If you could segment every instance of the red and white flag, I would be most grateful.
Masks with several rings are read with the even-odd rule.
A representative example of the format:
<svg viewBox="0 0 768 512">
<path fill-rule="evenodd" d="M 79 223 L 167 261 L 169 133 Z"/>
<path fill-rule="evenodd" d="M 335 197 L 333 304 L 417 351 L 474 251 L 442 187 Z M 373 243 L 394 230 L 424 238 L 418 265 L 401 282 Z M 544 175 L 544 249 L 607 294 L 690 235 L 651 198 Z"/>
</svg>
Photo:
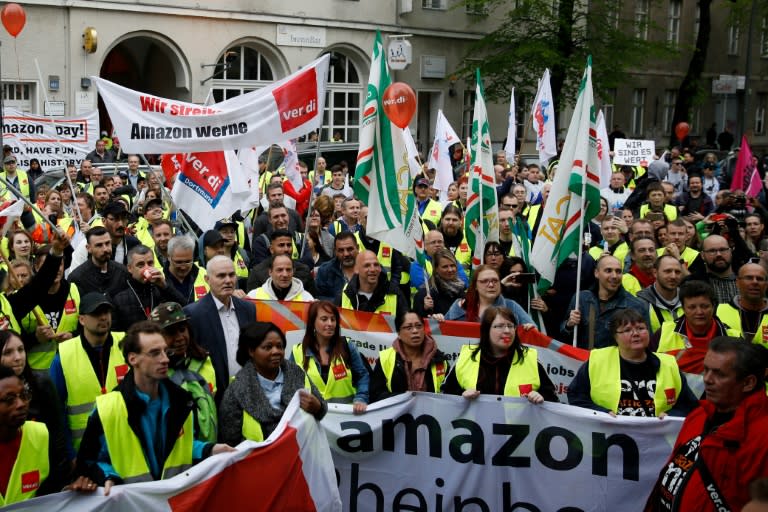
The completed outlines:
<svg viewBox="0 0 768 512">
<path fill-rule="evenodd" d="M 748 144 L 746 136 L 742 136 L 741 147 L 738 155 L 734 173 L 731 184 L 731 190 L 743 190 L 748 197 L 756 197 L 762 187 L 759 173 L 755 164 L 751 150 Z"/>
<path fill-rule="evenodd" d="M 319 511 L 341 511 L 342 507 L 331 454 L 325 434 L 314 417 L 300 410 L 298 392 L 288 406 L 279 425 L 266 441 L 259 443 L 247 441 L 240 444 L 237 451 L 211 457 L 176 477 L 154 482 L 113 486 L 109 496 L 104 497 L 102 488 L 92 495 L 70 492 L 59 493 L 12 505 L 8 510 L 45 510 L 49 512 L 72 511 L 85 512 L 103 510 L 114 512 L 190 512 L 203 510 L 234 512 L 268 512 L 283 510 L 314 512 Z"/>
<path fill-rule="evenodd" d="M 428 161 L 428 167 L 436 169 L 434 188 L 443 192 L 447 193 L 450 184 L 454 182 L 453 168 L 451 164 L 450 153 L 450 147 L 461 141 L 456 133 L 441 110 L 438 110 L 435 132 L 435 137 Z"/>
<path fill-rule="evenodd" d="M 602 110 L 599 110 L 597 118 L 597 147 L 600 170 L 599 174 L 600 188 L 605 188 L 610 186 L 610 180 L 613 170 L 609 153 L 610 148 L 604 116 Z"/>
<path fill-rule="evenodd" d="M 22 200 L 14 200 L 12 201 L 6 201 L 0 204 L 0 228 L 1 236 L 5 236 L 6 233 L 11 224 L 22 215 L 25 204 Z"/>
<path fill-rule="evenodd" d="M 554 105 L 550 81 L 550 70 L 546 69 L 542 78 L 539 83 L 538 90 L 532 108 L 533 112 L 532 119 L 534 133 L 536 134 L 536 146 L 539 154 L 541 165 L 545 165 L 551 158 L 557 155 L 557 147 L 555 125 L 555 114 Z"/>
</svg>

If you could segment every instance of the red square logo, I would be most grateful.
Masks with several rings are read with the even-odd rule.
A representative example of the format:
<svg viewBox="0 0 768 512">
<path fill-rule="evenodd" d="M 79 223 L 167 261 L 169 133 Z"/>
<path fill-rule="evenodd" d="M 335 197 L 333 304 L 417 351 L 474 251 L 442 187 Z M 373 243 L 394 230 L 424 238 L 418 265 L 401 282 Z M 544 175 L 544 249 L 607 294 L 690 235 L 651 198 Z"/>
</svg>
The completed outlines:
<svg viewBox="0 0 768 512">
<path fill-rule="evenodd" d="M 332 369 L 335 380 L 340 380 L 346 378 L 347 374 L 347 372 L 346 368 L 342 363 L 335 365 Z"/>
<path fill-rule="evenodd" d="M 444 376 L 446 372 L 445 369 L 445 363 L 441 362 L 435 365 L 436 376 L 441 377 L 439 376 Z"/>
<path fill-rule="evenodd" d="M 276 88 L 273 92 L 273 96 L 277 105 L 281 128 L 284 133 L 296 128 L 309 121 L 318 114 L 317 83 L 316 69 L 312 67 L 288 82 Z"/>
<path fill-rule="evenodd" d="M 123 379 L 128 372 L 130 367 L 126 364 L 122 364 L 124 365 L 119 365 L 115 367 L 115 371 L 117 380 L 118 383 L 122 382 Z"/>
<path fill-rule="evenodd" d="M 67 314 L 72 314 L 77 312 L 77 307 L 76 309 L 75 303 L 73 299 L 69 298 L 65 303 L 64 308 L 64 312 Z"/>
<path fill-rule="evenodd" d="M 519 386 L 519 390 L 520 396 L 525 396 L 532 392 L 533 391 L 532 386 L 532 384 L 522 384 L 520 385 Z"/>
<path fill-rule="evenodd" d="M 668 388 L 664 389 L 666 400 L 668 405 L 674 405 L 676 402 L 676 390 L 673 388 Z"/>
<path fill-rule="evenodd" d="M 207 293 L 206 287 L 201 285 L 199 286 L 194 287 L 196 298 L 199 299 L 206 295 Z"/>
<path fill-rule="evenodd" d="M 385 246 L 386 247 L 382 247 L 382 257 L 387 258 L 389 258 L 391 253 L 390 248 Z"/>
<path fill-rule="evenodd" d="M 39 488 L 40 484 L 40 476 L 38 470 L 34 470 L 21 475 L 21 492 L 24 493 L 34 492 Z"/>
</svg>

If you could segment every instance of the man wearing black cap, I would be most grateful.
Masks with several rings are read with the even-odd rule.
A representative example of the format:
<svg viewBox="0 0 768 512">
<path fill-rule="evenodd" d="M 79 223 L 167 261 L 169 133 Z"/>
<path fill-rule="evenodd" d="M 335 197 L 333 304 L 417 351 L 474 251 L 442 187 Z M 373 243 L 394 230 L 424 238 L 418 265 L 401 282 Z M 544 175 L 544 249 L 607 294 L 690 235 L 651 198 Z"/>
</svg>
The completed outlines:
<svg viewBox="0 0 768 512">
<path fill-rule="evenodd" d="M 232 217 L 228 217 L 216 222 L 214 229 L 220 233 L 224 240 L 225 254 L 229 256 L 233 259 L 238 280 L 238 285 L 240 289 L 246 289 L 250 264 L 250 259 L 245 250 L 238 245 L 237 231 L 239 226 L 237 222 Z"/>
<path fill-rule="evenodd" d="M 67 424 L 65 429 L 70 460 L 76 455 L 90 414 L 93 409 L 96 397 L 111 391 L 122 379 L 129 369 L 118 346 L 125 333 L 111 332 L 113 305 L 105 295 L 95 292 L 84 294 L 81 300 L 78 320 L 81 327 L 81 335 L 61 343 L 50 369 L 50 375 L 67 413 Z"/>
<path fill-rule="evenodd" d="M 208 261 L 217 255 L 227 255 L 224 238 L 217 230 L 207 230 L 200 238 L 198 248 L 199 252 L 198 257 L 201 266 L 206 266 Z"/>
<path fill-rule="evenodd" d="M 129 250 L 140 243 L 136 237 L 126 234 L 126 227 L 128 224 L 129 213 L 124 204 L 118 201 L 114 201 L 107 204 L 102 213 L 104 225 L 110 235 L 113 248 L 112 260 L 127 265 L 127 255 Z"/>
<path fill-rule="evenodd" d="M 434 200 L 429 197 L 429 192 L 430 182 L 425 176 L 419 176 L 414 181 L 413 188 L 418 210 L 422 220 L 427 221 L 429 227 L 433 229 L 439 226 L 440 218 L 442 214 L 442 206 L 439 202 Z"/>
</svg>

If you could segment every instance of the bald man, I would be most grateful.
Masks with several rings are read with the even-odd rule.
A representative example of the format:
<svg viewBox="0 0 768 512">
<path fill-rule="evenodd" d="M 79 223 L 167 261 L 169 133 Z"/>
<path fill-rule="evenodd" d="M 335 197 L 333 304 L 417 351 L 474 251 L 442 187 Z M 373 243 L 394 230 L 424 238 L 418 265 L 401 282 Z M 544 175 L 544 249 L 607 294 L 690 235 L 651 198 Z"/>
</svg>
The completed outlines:
<svg viewBox="0 0 768 512">
<path fill-rule="evenodd" d="M 407 308 L 406 301 L 398 290 L 393 293 L 390 289 L 387 276 L 383 270 L 375 253 L 369 250 L 365 250 L 358 254 L 356 261 L 355 273 L 349 282 L 344 287 L 340 295 L 335 303 L 345 309 L 381 313 L 387 313 L 396 317 L 405 312 Z"/>
<path fill-rule="evenodd" d="M 741 336 L 748 341 L 768 347 L 768 301 L 765 296 L 768 285 L 768 274 L 762 266 L 756 263 L 746 263 L 739 270 L 736 281 L 738 292 L 728 303 L 720 304 L 717 309 L 717 317 L 731 329 L 740 331 Z"/>
</svg>

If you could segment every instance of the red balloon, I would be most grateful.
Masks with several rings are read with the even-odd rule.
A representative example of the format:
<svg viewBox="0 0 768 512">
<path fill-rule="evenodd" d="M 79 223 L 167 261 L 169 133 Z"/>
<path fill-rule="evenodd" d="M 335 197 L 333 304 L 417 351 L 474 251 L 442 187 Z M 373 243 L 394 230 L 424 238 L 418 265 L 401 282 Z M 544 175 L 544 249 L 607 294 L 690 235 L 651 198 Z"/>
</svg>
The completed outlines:
<svg viewBox="0 0 768 512">
<path fill-rule="evenodd" d="M 416 97 L 412 88 L 407 84 L 400 82 L 394 82 L 384 91 L 383 100 L 383 108 L 386 115 L 395 125 L 402 129 L 408 126 L 416 110 Z"/>
<path fill-rule="evenodd" d="M 19 33 L 23 30 L 26 20 L 26 15 L 24 10 L 18 3 L 9 3 L 4 6 L 0 12 L 0 19 L 8 33 L 13 37 L 17 37 Z"/>
<path fill-rule="evenodd" d="M 688 134 L 690 130 L 689 124 L 685 122 L 681 122 L 676 125 L 675 129 L 675 133 L 678 140 L 682 142 Z"/>
</svg>

